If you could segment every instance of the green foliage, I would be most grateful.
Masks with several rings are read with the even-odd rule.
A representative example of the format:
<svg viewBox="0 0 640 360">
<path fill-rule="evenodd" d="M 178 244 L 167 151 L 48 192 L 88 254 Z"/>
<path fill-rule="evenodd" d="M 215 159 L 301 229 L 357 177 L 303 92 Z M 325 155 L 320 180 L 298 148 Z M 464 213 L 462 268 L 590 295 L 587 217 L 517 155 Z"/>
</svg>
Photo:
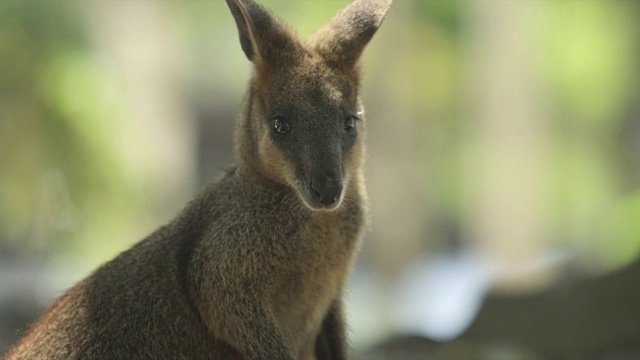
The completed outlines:
<svg viewBox="0 0 640 360">
<path fill-rule="evenodd" d="M 13 243 L 20 248 L 42 251 L 46 254 L 70 254 L 76 262 L 104 260 L 126 244 L 125 239 L 114 241 L 118 232 L 110 230 L 100 233 L 96 229 L 126 223 L 128 209 L 135 209 L 140 201 L 132 193 L 131 186 L 126 180 L 120 160 L 114 154 L 114 133 L 110 123 L 122 106 L 112 79 L 101 66 L 89 46 L 78 2 L 63 2 L 9 1 L 0 3 L 0 129 L 0 170 L 0 241 Z"/>
</svg>

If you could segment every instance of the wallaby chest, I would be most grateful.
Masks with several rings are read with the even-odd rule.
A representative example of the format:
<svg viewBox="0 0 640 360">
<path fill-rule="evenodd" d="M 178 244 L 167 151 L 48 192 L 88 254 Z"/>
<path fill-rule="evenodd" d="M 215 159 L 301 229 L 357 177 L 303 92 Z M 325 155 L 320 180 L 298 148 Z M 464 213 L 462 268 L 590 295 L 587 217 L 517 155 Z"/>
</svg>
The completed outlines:
<svg viewBox="0 0 640 360">
<path fill-rule="evenodd" d="M 214 217 L 205 237 L 199 244 L 194 252 L 195 268 L 208 268 L 194 289 L 208 319 L 213 323 L 211 327 L 216 328 L 225 315 L 218 306 L 238 297 L 232 293 L 239 290 L 256 295 L 272 313 L 275 323 L 290 348 L 301 360 L 311 356 L 323 319 L 332 303 L 340 297 L 350 268 L 360 245 L 361 231 L 365 216 L 365 210 L 359 197 L 350 198 L 342 208 L 333 212 L 318 212 L 291 205 L 288 195 L 279 188 L 258 187 L 232 176 L 219 184 L 216 192 L 233 193 L 228 199 L 233 199 L 235 206 L 231 206 L 224 200 L 217 206 L 229 210 Z M 248 288 L 242 284 L 250 284 Z"/>
<path fill-rule="evenodd" d="M 279 327 L 295 352 L 300 352 L 300 358 L 306 358 L 305 353 L 311 354 L 323 319 L 333 301 L 339 297 L 359 244 L 360 233 L 354 229 L 349 232 L 349 226 L 344 223 L 345 219 L 337 214 L 316 213 L 317 217 L 312 217 L 302 228 L 294 244 L 296 248 L 291 250 L 296 253 L 295 260 L 284 266 L 282 273 L 287 275 L 279 279 L 279 284 L 273 288 L 272 305 Z"/>
</svg>

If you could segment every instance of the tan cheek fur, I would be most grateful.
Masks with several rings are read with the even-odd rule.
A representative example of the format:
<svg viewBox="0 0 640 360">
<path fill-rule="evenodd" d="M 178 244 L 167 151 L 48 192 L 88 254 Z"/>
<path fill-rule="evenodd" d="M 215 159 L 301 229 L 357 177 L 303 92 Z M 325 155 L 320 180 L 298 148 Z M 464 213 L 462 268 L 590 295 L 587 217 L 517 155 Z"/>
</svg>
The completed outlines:
<svg viewBox="0 0 640 360">
<path fill-rule="evenodd" d="M 364 144 L 365 140 L 366 132 L 363 124 L 358 124 L 359 128 L 358 129 L 359 133 L 355 142 L 345 161 L 344 171 L 346 179 L 349 181 L 348 188 L 358 188 L 359 183 L 352 183 L 362 177 L 362 173 L 365 157 L 365 148 Z"/>
<path fill-rule="evenodd" d="M 263 130 L 263 134 L 260 139 L 258 149 L 263 167 L 268 176 L 278 183 L 290 185 L 293 184 L 295 177 L 292 165 L 287 161 L 284 153 L 272 140 L 267 130 Z"/>
</svg>

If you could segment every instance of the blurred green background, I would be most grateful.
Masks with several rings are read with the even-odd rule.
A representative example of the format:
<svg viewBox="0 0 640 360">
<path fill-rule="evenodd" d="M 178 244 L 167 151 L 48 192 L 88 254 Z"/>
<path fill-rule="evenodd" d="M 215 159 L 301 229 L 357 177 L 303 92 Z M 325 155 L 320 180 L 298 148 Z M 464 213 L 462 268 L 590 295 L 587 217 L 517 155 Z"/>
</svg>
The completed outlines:
<svg viewBox="0 0 640 360">
<path fill-rule="evenodd" d="M 355 347 L 365 347 L 402 326 L 393 313 L 397 288 L 413 265 L 451 254 L 473 254 L 490 272 L 484 286 L 508 292 L 532 291 L 552 284 L 566 269 L 588 275 L 614 269 L 634 259 L 640 247 L 640 5 L 637 1 L 599 1 L 397 0 L 362 59 L 365 72 L 362 93 L 367 113 L 368 138 L 367 175 L 373 222 L 351 283 L 350 314 Z M 167 221 L 225 165 L 233 162 L 232 137 L 235 118 L 251 68 L 239 46 L 235 25 L 224 1 L 82 1 L 78 0 L 30 1 L 4 0 L 0 2 L 0 325 L 0 354 L 50 301 L 78 280 Z M 306 37 L 347 3 L 342 0 L 303 1 L 263 0 L 265 5 Z"/>
</svg>

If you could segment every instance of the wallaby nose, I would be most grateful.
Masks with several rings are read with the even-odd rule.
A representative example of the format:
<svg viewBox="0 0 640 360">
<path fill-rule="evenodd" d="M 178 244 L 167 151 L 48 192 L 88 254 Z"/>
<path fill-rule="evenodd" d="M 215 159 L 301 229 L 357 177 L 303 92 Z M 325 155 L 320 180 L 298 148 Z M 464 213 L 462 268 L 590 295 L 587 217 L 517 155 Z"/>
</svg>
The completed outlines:
<svg viewBox="0 0 640 360">
<path fill-rule="evenodd" d="M 311 189 L 313 194 L 320 203 L 324 205 L 331 205 L 337 202 L 342 192 L 343 188 L 343 182 L 339 179 L 334 179 L 324 175 L 314 177 L 311 182 Z"/>
</svg>

